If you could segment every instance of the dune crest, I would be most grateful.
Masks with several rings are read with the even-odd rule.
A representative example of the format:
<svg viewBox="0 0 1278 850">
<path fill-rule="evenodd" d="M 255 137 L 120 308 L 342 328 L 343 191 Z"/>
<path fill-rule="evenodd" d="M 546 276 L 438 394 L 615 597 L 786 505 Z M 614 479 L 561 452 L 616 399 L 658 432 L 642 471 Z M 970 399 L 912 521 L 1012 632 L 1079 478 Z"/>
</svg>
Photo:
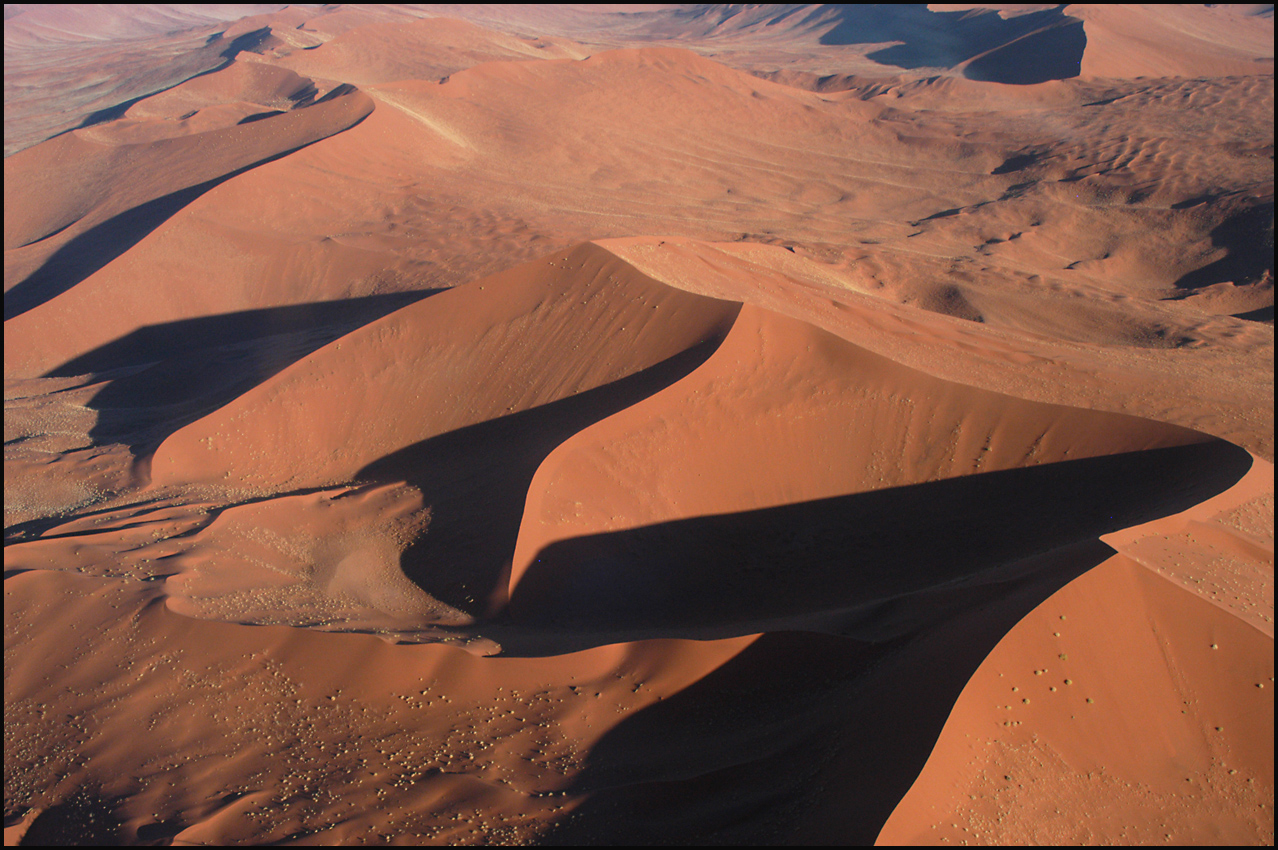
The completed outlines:
<svg viewBox="0 0 1278 850">
<path fill-rule="evenodd" d="M 434 436 L 544 405 L 640 372 L 724 332 L 736 306 L 672 290 L 639 274 L 604 250 L 586 245 L 429 298 L 341 338 L 211 415 L 170 436 L 158 449 L 151 463 L 152 479 L 161 486 L 186 481 L 232 482 L 231 486 L 275 491 L 330 484 L 349 479 L 374 461 Z M 381 398 L 402 398 L 416 414 L 371 420 L 364 411 L 377 408 Z M 367 405 L 346 394 L 338 406 L 331 390 L 334 380 L 348 392 L 365 392 Z M 259 434 L 276 448 L 229 438 L 244 430 Z M 332 410 L 319 419 L 312 412 L 316 403 Z"/>
</svg>

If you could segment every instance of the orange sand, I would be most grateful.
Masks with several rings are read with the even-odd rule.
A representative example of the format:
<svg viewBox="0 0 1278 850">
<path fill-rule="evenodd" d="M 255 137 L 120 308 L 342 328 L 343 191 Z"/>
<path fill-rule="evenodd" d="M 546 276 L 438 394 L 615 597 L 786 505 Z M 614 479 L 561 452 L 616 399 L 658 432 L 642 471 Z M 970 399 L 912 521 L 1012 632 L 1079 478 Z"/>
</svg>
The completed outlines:
<svg viewBox="0 0 1278 850">
<path fill-rule="evenodd" d="M 54 7 L 5 7 L 5 838 L 7 844 L 938 843 L 1273 843 L 1273 20 L 1271 7 L 810 6 Z"/>
</svg>

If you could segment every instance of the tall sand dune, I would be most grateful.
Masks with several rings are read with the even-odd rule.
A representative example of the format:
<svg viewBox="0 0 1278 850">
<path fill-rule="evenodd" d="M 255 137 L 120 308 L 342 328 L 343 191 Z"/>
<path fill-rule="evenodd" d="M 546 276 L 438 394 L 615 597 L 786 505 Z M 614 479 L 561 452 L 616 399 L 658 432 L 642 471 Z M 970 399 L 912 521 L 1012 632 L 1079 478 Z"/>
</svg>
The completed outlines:
<svg viewBox="0 0 1278 850">
<path fill-rule="evenodd" d="M 815 626 L 876 635 L 875 620 L 887 619 L 886 633 L 900 626 L 881 610 L 935 584 L 982 581 L 966 564 L 983 564 L 987 569 L 1074 542 L 1091 521 L 1116 529 L 1133 523 L 1119 503 L 1146 506 L 1149 495 L 1122 495 L 1117 480 L 1147 476 L 1136 453 L 1204 442 L 1196 432 L 1122 416 L 1030 403 L 929 378 L 798 321 L 746 306 L 725 342 L 706 364 L 681 382 L 567 440 L 542 465 L 532 483 L 512 570 L 510 615 L 518 621 L 643 630 L 652 618 L 699 632 Z M 1195 452 L 1171 452 L 1162 466 L 1198 465 Z M 930 567 L 927 552 L 938 538 L 953 541 Z M 1053 493 L 1035 506 L 1015 492 Z M 1017 553 L 1023 535 L 1035 542 Z"/>
<path fill-rule="evenodd" d="M 160 485 L 189 481 L 222 481 L 267 492 L 323 485 L 351 479 L 371 463 L 428 439 L 554 402 L 644 371 L 724 333 L 737 305 L 682 293 L 650 280 L 594 245 L 585 246 L 428 298 L 343 337 L 211 415 L 169 437 L 157 450 L 151 465 L 152 478 Z M 396 411 L 395 415 L 369 418 L 378 409 Z M 254 435 L 249 441 L 232 438 L 237 430 Z M 316 417 L 313 404 L 330 411 Z M 275 445 L 267 452 L 258 440 Z"/>
<path fill-rule="evenodd" d="M 1147 18 L 1135 7 L 1111 6 L 1073 6 L 1066 12 L 1082 19 L 1088 45 L 1083 57 L 1082 74 L 1103 77 L 1191 77 L 1245 75 L 1273 73 L 1273 10 L 1246 6 L 1201 6 L 1184 5 L 1167 8 L 1165 15 Z"/>
<path fill-rule="evenodd" d="M 1273 844 L 1273 7 L 694 5 L 16 6 L 5 6 L 5 844 Z"/>
<path fill-rule="evenodd" d="M 1197 599 L 1121 555 L 1115 555 L 1053 595 L 1008 633 L 967 683 L 921 775 L 886 824 L 877 841 L 885 845 L 1001 841 L 1090 845 L 1100 840 L 1205 844 L 1264 842 L 1274 829 L 1268 811 L 1267 777 L 1273 772 L 1273 752 L 1267 741 L 1273 713 L 1272 667 L 1266 663 L 1270 639 L 1244 622 Z"/>
<path fill-rule="evenodd" d="M 352 88 L 306 109 L 271 117 L 250 127 L 239 125 L 175 139 L 119 145 L 86 140 L 72 133 L 6 159 L 5 238 L 6 273 L 13 273 L 13 284 L 6 287 L 6 318 L 15 317 L 66 291 L 138 241 L 172 213 L 229 176 L 339 132 L 358 122 L 373 109 L 367 96 Z M 68 159 L 75 163 L 74 175 L 62 174 L 62 163 Z"/>
</svg>

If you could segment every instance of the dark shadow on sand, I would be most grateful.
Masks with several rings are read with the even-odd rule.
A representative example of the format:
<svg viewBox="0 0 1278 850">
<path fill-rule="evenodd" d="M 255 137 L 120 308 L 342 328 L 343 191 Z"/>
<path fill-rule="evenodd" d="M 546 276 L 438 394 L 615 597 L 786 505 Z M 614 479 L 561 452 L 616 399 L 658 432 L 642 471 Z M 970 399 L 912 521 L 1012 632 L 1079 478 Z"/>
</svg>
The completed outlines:
<svg viewBox="0 0 1278 850">
<path fill-rule="evenodd" d="M 258 167 L 279 160 L 320 140 L 316 139 L 286 151 L 275 154 L 196 185 L 190 186 L 144 203 L 122 212 L 74 237 L 58 249 L 37 269 L 4 294 L 4 321 L 20 315 L 69 290 L 123 254 L 181 210 L 207 192 L 224 182 Z"/>
<path fill-rule="evenodd" d="M 711 355 L 721 340 L 712 339 L 628 377 L 555 402 L 442 434 L 391 454 L 362 469 L 356 477 L 362 481 L 404 481 L 420 490 L 432 511 L 430 528 L 402 555 L 402 568 L 408 577 L 434 597 L 466 612 L 482 615 L 496 604 L 494 594 L 503 598 L 530 480 L 545 457 L 567 438 L 590 425 L 661 390 L 690 373 Z"/>
<path fill-rule="evenodd" d="M 120 846 L 126 845 L 124 824 L 120 811 L 125 798 L 121 796 L 111 797 L 104 796 L 94 783 L 76 788 L 66 799 L 43 810 L 35 817 L 17 845 L 22 846 Z M 6 816 L 6 827 L 10 825 Z"/>
<path fill-rule="evenodd" d="M 223 405 L 326 344 L 362 326 L 442 290 L 423 290 L 216 315 L 144 327 L 65 363 L 47 373 L 45 377 L 96 374 L 108 381 L 87 405 L 98 412 L 98 420 L 89 435 L 98 443 L 125 442 L 142 455 L 177 429 Z"/>
<path fill-rule="evenodd" d="M 1250 454 L 1234 445 L 1217 440 L 1188 446 L 1142 451 L 973 475 L 739 513 L 707 516 L 558 541 L 542 550 L 514 588 L 499 622 L 513 631 L 544 632 L 573 647 L 656 636 L 694 638 L 719 637 L 783 628 L 815 628 L 870 640 L 909 631 L 920 594 L 956 598 L 1015 577 L 1023 560 L 1185 509 L 1230 486 L 1251 466 Z M 519 651 L 512 638 L 501 640 L 513 653 Z"/>
<path fill-rule="evenodd" d="M 1178 289 L 1192 290 L 1227 281 L 1240 285 L 1259 281 L 1267 275 L 1272 282 L 1274 269 L 1274 225 L 1275 205 L 1270 201 L 1246 208 L 1231 215 L 1210 232 L 1213 246 L 1227 251 L 1223 257 L 1181 277 L 1174 284 Z"/>
<path fill-rule="evenodd" d="M 1024 85 L 1079 76 L 1086 39 L 1081 20 L 1063 14 L 1063 7 L 1042 10 L 1004 19 L 992 10 L 952 11 L 931 11 L 926 4 L 848 4 L 837 6 L 838 23 L 820 39 L 821 43 L 833 45 L 901 42 L 868 54 L 867 58 L 883 64 L 909 69 L 925 67 L 951 67 L 967 62 L 963 75 L 972 80 Z"/>
<path fill-rule="evenodd" d="M 539 608 L 590 605 L 583 628 L 612 628 L 615 620 L 635 626 L 641 618 L 668 624 L 666 634 L 686 634 L 698 610 L 719 617 L 807 603 L 817 608 L 878 598 L 883 606 L 860 637 L 774 630 L 692 686 L 633 715 L 602 737 L 566 790 L 586 797 L 539 844 L 872 844 L 888 817 L 918 777 L 961 690 L 1004 634 L 1053 592 L 1114 554 L 1096 535 L 1186 508 L 1232 485 L 1251 464 L 1246 452 L 1223 442 L 1214 442 L 977 476 L 727 517 L 710 517 L 556 544 L 545 551 L 560 572 L 577 572 L 566 561 L 614 551 L 613 574 L 590 582 L 591 600 L 573 599 L 556 606 L 545 583 L 521 622 L 544 619 Z M 715 603 L 727 596 L 738 600 L 725 611 Z M 693 573 L 705 569 L 710 579 L 702 583 Z"/>
<path fill-rule="evenodd" d="M 1273 324 L 1275 319 L 1275 308 L 1273 304 L 1269 306 L 1233 315 L 1232 317 L 1256 322 Z"/>
</svg>

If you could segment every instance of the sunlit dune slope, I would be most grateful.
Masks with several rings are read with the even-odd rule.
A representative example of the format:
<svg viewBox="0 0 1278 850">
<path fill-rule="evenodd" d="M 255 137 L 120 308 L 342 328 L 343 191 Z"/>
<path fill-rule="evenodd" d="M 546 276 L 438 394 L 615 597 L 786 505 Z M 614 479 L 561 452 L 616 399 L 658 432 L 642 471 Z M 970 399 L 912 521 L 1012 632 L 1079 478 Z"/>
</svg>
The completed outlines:
<svg viewBox="0 0 1278 850">
<path fill-rule="evenodd" d="M 787 68 L 827 75 L 852 72 L 865 78 L 896 73 L 931 75 L 947 71 L 977 80 L 1021 85 L 1088 75 L 1107 77 L 1218 76 L 1272 72 L 1273 48 L 1272 10 L 1264 4 L 1180 6 L 1155 16 L 1138 7 L 1086 4 L 1057 7 L 1028 4 L 931 4 L 927 5 L 803 4 L 704 5 L 693 8 L 649 6 L 614 15 L 608 30 L 599 28 L 609 11 L 570 10 L 556 14 L 525 7 L 441 6 L 443 12 L 497 28 L 510 27 L 577 37 L 667 41 L 723 58 L 729 64 L 767 69 Z"/>
<path fill-rule="evenodd" d="M 4 150 L 6 157 L 65 131 L 117 117 L 131 102 L 227 64 L 240 45 L 225 23 L 255 12 L 276 13 L 279 5 L 202 6 L 191 4 L 7 4 L 4 19 L 4 75 L 5 97 Z"/>
<path fill-rule="evenodd" d="M 6 159 L 5 202 L 6 319 L 36 307 L 67 290 L 128 248 L 153 226 L 218 180 L 346 129 L 370 114 L 372 101 L 354 88 L 331 92 L 332 97 L 314 105 L 254 122 L 182 137 L 132 144 L 113 144 L 84 138 L 85 130 L 67 134 Z"/>
<path fill-rule="evenodd" d="M 345 336 L 216 412 L 170 436 L 155 453 L 150 470 L 156 484 L 209 481 L 237 488 L 277 491 L 346 481 L 375 461 L 429 438 L 546 404 L 633 375 L 725 333 L 738 305 L 684 293 L 652 281 L 597 246 L 587 245 L 429 298 Z"/>
<path fill-rule="evenodd" d="M 98 127 L 86 135 L 96 140 L 119 143 L 149 140 L 208 131 L 223 126 L 254 122 L 313 102 L 322 94 L 313 81 L 285 69 L 259 62 L 232 62 L 223 70 L 200 76 L 132 105 L 119 120 Z"/>
<path fill-rule="evenodd" d="M 300 72 L 365 85 L 413 79 L 433 81 L 482 62 L 498 60 L 582 58 L 590 52 L 561 39 L 524 38 L 478 27 L 466 21 L 448 18 L 426 18 L 418 20 L 399 20 L 370 24 L 336 32 L 314 49 L 294 51 L 281 59 L 281 65 Z M 326 15 L 308 23 L 303 30 L 330 34 L 338 23 L 334 15 Z"/>
<path fill-rule="evenodd" d="M 238 174 L 184 207 L 180 193 L 163 196 L 174 204 L 133 205 L 108 228 L 136 249 L 103 266 L 110 250 L 57 275 L 69 298 L 9 328 L 6 374 L 41 375 L 140 326 L 205 315 L 394 290 L 451 286 L 584 240 L 655 233 L 788 245 L 830 265 L 855 267 L 862 288 L 891 301 L 998 326 L 1082 342 L 1130 346 L 1251 345 L 1243 316 L 1273 305 L 1264 241 L 1273 195 L 1263 125 L 1250 116 L 1272 112 L 1272 87 L 1259 78 L 994 86 L 945 77 L 825 95 L 767 82 L 684 49 L 606 50 L 583 60 L 485 62 L 437 80 L 397 80 L 368 87 L 377 109 L 356 126 L 276 162 Z M 47 213 L 5 206 L 16 235 L 36 239 L 93 208 L 95 179 L 55 186 Z M 39 290 L 40 263 L 69 231 L 7 254 L 7 285 Z M 235 128 L 248 139 L 266 139 L 268 127 L 330 105 L 320 104 Z M 136 298 L 134 281 L 158 273 L 169 285 L 160 297 Z M 112 316 L 88 332 L 69 333 L 85 314 Z M 32 183 L 12 156 L 7 186 Z M 238 82 L 217 109 L 242 110 Z M 108 163 L 122 150 L 89 147 L 92 160 Z M 403 34 L 429 44 L 428 32 L 407 27 Z M 127 303 L 131 326 L 111 315 Z M 19 293 L 13 311 L 35 297 Z"/>
<path fill-rule="evenodd" d="M 1184 487 L 1213 451 L 1171 450 L 1208 440 L 1194 431 L 1125 416 L 1033 403 L 943 381 L 902 367 L 805 323 L 747 305 L 722 346 L 696 371 L 676 384 L 572 437 L 547 458 L 532 481 L 512 571 L 510 615 L 517 621 L 644 629 L 650 618 L 712 633 L 716 626 L 753 631 L 786 627 L 849 628 L 864 636 L 901 627 L 874 607 L 943 581 L 988 581 L 999 565 L 1133 524 L 1147 509 L 1157 515 L 1161 487 Z M 942 554 L 931 547 L 939 538 L 951 542 Z M 1129 489 L 1138 476 L 1153 489 Z"/>
<path fill-rule="evenodd" d="M 1110 840 L 1122 843 L 1245 844 L 1272 842 L 1273 749 L 1268 740 L 1272 729 L 1274 689 L 1272 639 L 1241 620 L 1194 597 L 1122 555 L 1116 555 L 1052 595 L 1013 628 L 982 663 L 957 700 L 927 765 L 877 837 L 880 844 L 1020 843 L 1087 844 Z"/>
<path fill-rule="evenodd" d="M 1174 348 L 1157 344 L 1153 327 L 1145 325 L 1140 337 L 1132 338 L 1139 325 L 1127 311 L 1092 312 L 1079 295 L 1068 291 L 1028 298 L 1027 293 L 994 289 L 970 294 L 983 310 L 1003 313 L 1005 324 L 970 321 L 882 298 L 877 262 L 830 264 L 814 262 L 811 253 L 746 243 L 714 243 L 649 237 L 600 241 L 603 245 L 652 277 L 713 297 L 746 301 L 819 327 L 900 364 L 943 379 L 1035 401 L 1123 413 L 1172 424 L 1220 437 L 1265 457 L 1272 457 L 1271 404 L 1273 386 L 1267 360 L 1273 337 L 1271 329 L 1248 322 L 1201 317 L 1196 332 L 1214 338 L 1213 343 Z M 1075 333 L 1098 340 L 1088 345 L 1075 342 Z M 1252 363 L 1243 370 L 1229 364 Z"/>
<path fill-rule="evenodd" d="M 9 826 L 30 840 L 151 837 L 157 813 L 173 812 L 164 828 L 179 842 L 228 843 L 285 837 L 319 826 L 331 797 L 364 812 L 323 830 L 325 838 L 346 844 L 383 829 L 386 811 L 393 808 L 418 839 L 459 844 L 482 833 L 530 841 L 573 810 L 589 749 L 623 717 L 678 695 L 752 644 L 754 637 L 716 643 L 667 641 L 599 648 L 566 657 L 523 659 L 478 658 L 449 645 L 394 646 L 369 635 L 334 635 L 278 626 L 247 627 L 184 617 L 95 579 L 43 570 L 10 577 L 7 592 L 41 627 L 21 627 L 22 640 L 35 651 L 10 667 L 7 691 L 13 720 L 31 729 L 50 708 L 84 720 L 61 724 L 9 748 L 12 756 L 34 752 L 47 740 L 93 752 L 94 776 L 59 759 L 10 782 L 11 795 L 58 788 Z M 66 688 L 41 697 L 50 663 L 67 673 Z M 193 780 L 175 788 L 169 780 L 173 771 L 195 771 Z M 200 672 L 175 680 L 169 673 L 179 663 Z M 83 642 L 51 639 L 88 630 L 95 636 Z M 684 770 L 696 771 L 698 752 L 678 759 Z M 399 786 L 376 780 L 382 774 L 401 778 Z M 458 716 L 474 727 L 459 735 Z M 177 767 L 155 763 L 159 751 Z M 235 742 L 235 757 L 226 758 L 226 742 Z M 379 753 L 359 742 L 382 741 Z M 240 686 L 227 690 L 225 678 L 234 677 Z M 384 704 L 385 691 L 403 695 Z M 287 748 L 277 729 L 289 728 Z M 151 745 L 139 746 L 139 728 Z M 629 748 L 637 759 L 646 747 Z"/>
<path fill-rule="evenodd" d="M 956 600 L 932 589 L 951 580 L 965 582 L 980 596 L 1034 567 L 1017 564 L 1169 511 L 1200 490 L 1185 485 L 1216 450 L 1165 452 L 1209 440 L 1195 431 L 1127 416 L 1022 400 L 918 373 L 796 317 L 662 285 L 617 256 L 661 241 L 589 245 L 422 299 L 354 330 L 228 396 L 225 405 L 166 435 L 154 451 L 140 445 L 141 468 L 162 495 L 194 488 L 206 502 L 182 512 L 130 516 L 137 533 L 70 524 L 6 551 L 9 567 L 87 569 L 162 577 L 173 610 L 208 619 L 374 630 L 416 639 L 502 611 L 502 646 L 561 645 L 518 636 L 566 622 L 589 626 L 561 649 L 638 636 L 743 634 L 775 628 L 811 628 L 879 637 L 918 627 L 917 616 L 883 609 L 917 593 L 921 610 L 947 610 Z M 838 302 L 816 299 L 800 278 L 809 266 L 768 265 L 789 252 L 756 248 L 760 265 L 695 242 L 669 248 L 702 264 L 700 279 L 671 278 L 709 293 L 781 305 L 819 321 L 835 316 L 830 327 L 850 336 L 881 325 L 908 334 L 907 316 L 876 315 L 876 301 L 842 293 Z M 241 335 L 263 360 L 287 357 L 276 336 L 254 336 L 255 314 L 225 317 L 207 333 Z M 930 539 L 958 534 L 967 542 L 940 562 L 926 555 Z M 933 316 L 925 328 L 942 342 L 965 323 Z M 127 374 L 103 386 L 98 401 L 129 398 Z M 993 354 L 1032 363 L 1032 357 L 990 343 Z M 670 571 L 681 558 L 699 564 L 678 581 Z M 804 578 L 773 587 L 783 566 Z M 1017 498 L 1026 491 L 1047 491 L 1043 500 Z M 684 607 L 670 602 L 685 581 Z"/>
<path fill-rule="evenodd" d="M 148 520 L 168 540 L 180 526 L 184 543 L 127 545 L 113 555 L 119 571 L 152 576 L 160 565 L 179 572 L 165 583 L 174 609 L 205 618 L 369 628 L 405 635 L 502 611 L 506 622 L 537 631 L 564 621 L 590 626 L 572 648 L 627 636 L 742 634 L 784 626 L 881 636 L 917 626 L 913 615 L 884 614 L 882 605 L 951 580 L 993 587 L 1022 571 L 1015 563 L 1155 517 L 1190 497 L 1186 477 L 1217 450 L 1173 451 L 1210 440 L 1196 431 L 1127 416 L 1023 400 L 922 374 L 847 341 L 862 332 L 874 347 L 924 330 L 961 351 L 965 323 L 942 317 L 912 326 L 906 313 L 878 315 L 876 301 L 844 292 L 832 303 L 801 279 L 810 266 L 779 249 L 756 249 L 758 264 L 703 244 L 650 241 L 579 248 L 416 301 L 335 340 L 228 396 L 225 405 L 166 435 L 154 451 L 142 446 L 141 468 L 160 494 L 193 487 L 212 503 Z M 68 551 L 59 539 L 27 541 L 6 553 L 11 568 L 90 568 L 82 553 L 112 553 L 110 524 Z M 655 263 L 699 295 L 659 283 L 617 256 L 647 246 L 699 264 L 696 279 Z M 943 564 L 925 554 L 932 538 L 958 534 L 968 541 Z M 861 560 L 899 578 L 874 583 L 845 561 L 851 551 L 875 552 Z M 245 343 L 270 358 L 275 336 L 254 337 L 250 314 L 242 314 Z M 988 340 L 993 356 L 1032 364 L 1028 355 Z M 805 577 L 780 590 L 767 562 Z M 669 571 L 680 558 L 700 564 L 679 581 Z M 735 298 L 788 307 L 793 317 L 753 304 L 742 309 Z M 670 603 L 681 581 L 690 582 L 683 606 Z M 621 613 L 608 601 L 619 592 L 629 597 Z M 1047 492 L 1041 501 L 1016 497 L 1023 491 Z M 222 336 L 234 331 L 233 316 L 220 323 Z M 871 546 L 865 529 L 882 531 Z"/>
<path fill-rule="evenodd" d="M 1066 13 L 1082 19 L 1087 42 L 1081 66 L 1083 75 L 1102 77 L 1200 77 L 1274 73 L 1273 11 L 1254 6 L 1169 5 L 1152 17 L 1139 7 L 1101 4 L 1067 6 Z"/>
</svg>

